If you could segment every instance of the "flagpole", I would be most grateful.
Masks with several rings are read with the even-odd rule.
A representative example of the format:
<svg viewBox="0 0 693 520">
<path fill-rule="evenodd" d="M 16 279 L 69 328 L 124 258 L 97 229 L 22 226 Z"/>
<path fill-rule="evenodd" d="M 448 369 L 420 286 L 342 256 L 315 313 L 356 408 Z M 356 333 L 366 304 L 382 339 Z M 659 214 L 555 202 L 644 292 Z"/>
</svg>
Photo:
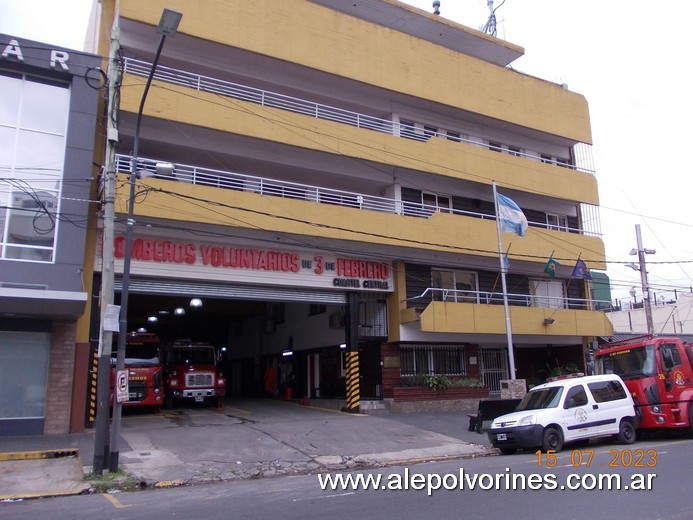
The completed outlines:
<svg viewBox="0 0 693 520">
<path fill-rule="evenodd" d="M 514 354 L 512 336 L 512 330 L 508 300 L 506 280 L 506 272 L 507 268 L 503 259 L 503 249 L 501 235 L 501 228 L 499 214 L 497 194 L 496 184 L 493 180 L 493 192 L 495 212 L 500 267 L 502 288 L 505 317 L 506 333 L 508 350 L 510 379 L 516 380 Z"/>
</svg>

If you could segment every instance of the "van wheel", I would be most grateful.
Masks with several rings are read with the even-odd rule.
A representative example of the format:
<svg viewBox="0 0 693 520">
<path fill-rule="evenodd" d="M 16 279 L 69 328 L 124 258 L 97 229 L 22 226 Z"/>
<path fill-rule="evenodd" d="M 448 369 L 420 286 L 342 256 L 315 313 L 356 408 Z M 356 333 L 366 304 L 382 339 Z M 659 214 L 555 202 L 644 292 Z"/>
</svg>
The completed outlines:
<svg viewBox="0 0 693 520">
<path fill-rule="evenodd" d="M 517 450 L 515 448 L 503 447 L 504 448 L 499 448 L 500 452 L 505 455 L 510 455 L 515 454 Z"/>
<path fill-rule="evenodd" d="M 563 438 L 560 430 L 555 427 L 547 427 L 544 431 L 543 435 L 542 444 L 542 448 L 544 451 L 553 450 L 557 452 L 561 450 L 563 445 Z"/>
<path fill-rule="evenodd" d="M 618 437 L 618 441 L 623 444 L 633 444 L 636 439 L 636 431 L 634 426 L 631 421 L 624 419 L 620 422 Z"/>
</svg>

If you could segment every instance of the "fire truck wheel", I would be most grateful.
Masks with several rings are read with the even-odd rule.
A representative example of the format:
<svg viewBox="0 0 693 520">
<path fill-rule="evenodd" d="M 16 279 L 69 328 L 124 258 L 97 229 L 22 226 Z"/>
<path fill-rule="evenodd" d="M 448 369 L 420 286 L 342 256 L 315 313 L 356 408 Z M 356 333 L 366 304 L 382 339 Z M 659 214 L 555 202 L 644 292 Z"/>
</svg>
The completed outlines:
<svg viewBox="0 0 693 520">
<path fill-rule="evenodd" d="M 628 420 L 623 419 L 620 424 L 619 428 L 618 441 L 623 444 L 631 444 L 635 442 L 636 438 L 636 433 L 635 428 L 632 422 Z"/>
<path fill-rule="evenodd" d="M 220 409 L 224 407 L 224 401 L 222 397 L 217 397 L 216 400 L 215 405 L 217 409 Z"/>
<path fill-rule="evenodd" d="M 545 429 L 543 435 L 542 449 L 545 451 L 552 450 L 556 452 L 561 451 L 563 444 L 563 437 L 560 430 L 558 428 L 550 426 Z"/>
<path fill-rule="evenodd" d="M 164 401 L 164 408 L 167 409 L 171 409 L 173 406 L 173 398 L 171 397 L 166 397 Z"/>
</svg>

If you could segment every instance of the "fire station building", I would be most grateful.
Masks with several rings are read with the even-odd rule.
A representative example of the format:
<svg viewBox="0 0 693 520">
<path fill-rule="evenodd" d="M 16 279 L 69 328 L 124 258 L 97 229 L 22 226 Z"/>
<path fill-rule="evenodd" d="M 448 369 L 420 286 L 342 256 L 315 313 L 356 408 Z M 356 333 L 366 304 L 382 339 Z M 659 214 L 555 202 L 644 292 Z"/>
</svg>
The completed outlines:
<svg viewBox="0 0 693 520">
<path fill-rule="evenodd" d="M 497 395 L 501 380 L 518 377 L 532 384 L 543 380 L 547 369 L 572 363 L 583 365 L 589 342 L 613 331 L 592 297 L 589 279 L 571 276 L 579 258 L 589 270 L 605 269 L 605 251 L 599 228 L 597 179 L 592 165 L 589 111 L 585 97 L 562 86 L 511 69 L 524 48 L 393 0 L 226 0 L 192 3 L 184 0 L 102 0 L 100 8 L 99 55 L 108 57 L 112 37 L 120 67 L 108 119 L 114 126 L 97 155 L 99 165 L 112 159 L 116 176 L 115 243 L 104 243 L 101 208 L 91 207 L 96 225 L 87 231 L 84 273 L 60 276 L 59 282 L 86 293 L 86 311 L 80 322 L 95 354 L 99 335 L 98 291 L 104 276 L 103 248 L 114 248 L 116 305 L 122 290 L 128 212 L 132 210 L 128 329 L 156 333 L 164 343 L 184 338 L 216 345 L 227 381 L 227 396 L 268 395 L 298 399 L 332 399 L 348 403 L 355 383 L 360 409 L 428 400 L 420 378 L 445 378 L 454 385 L 482 386 L 481 395 Z M 503 252 L 499 250 L 493 187 L 518 205 L 530 224 L 524 236 L 502 232 Z M 138 124 L 138 115 L 160 36 L 155 30 L 165 8 L 183 13 L 177 33 L 166 39 Z M 74 374 L 75 385 L 89 390 L 84 400 L 72 399 L 73 415 L 93 420 L 91 368 Z M 86 231 L 58 220 L 56 233 Z M 501 283 L 501 257 L 507 257 L 506 285 Z M 512 325 L 513 351 L 508 351 L 507 321 Z M 560 262 L 551 273 L 544 270 L 550 257 Z M 135 198 L 129 199 L 130 175 L 135 175 Z M 510 355 L 515 360 L 516 374 L 510 374 Z M 3 263 L 10 247 L 3 242 Z"/>
</svg>

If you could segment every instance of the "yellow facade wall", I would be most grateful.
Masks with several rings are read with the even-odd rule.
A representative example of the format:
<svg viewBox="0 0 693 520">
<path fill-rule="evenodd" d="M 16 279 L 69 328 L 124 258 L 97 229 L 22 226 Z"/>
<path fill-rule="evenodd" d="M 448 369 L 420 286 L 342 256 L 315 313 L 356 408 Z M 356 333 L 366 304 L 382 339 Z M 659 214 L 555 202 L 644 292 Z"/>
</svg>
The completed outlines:
<svg viewBox="0 0 693 520">
<path fill-rule="evenodd" d="M 525 158 L 494 152 L 480 147 L 436 138 L 423 143 L 382 133 L 235 100 L 226 101 L 218 96 L 170 84 L 151 87 L 143 113 L 152 117 L 162 117 L 173 121 L 329 153 L 344 155 L 406 168 L 420 169 L 455 178 L 490 184 L 495 180 L 499 186 L 583 203 L 599 205 L 596 179 L 593 175 Z M 121 110 L 137 113 L 145 83 L 145 77 L 125 76 L 121 93 Z M 306 132 L 296 131 L 305 127 Z"/>
<path fill-rule="evenodd" d="M 592 140 L 587 102 L 583 96 L 569 91 L 555 84 L 505 68 L 493 65 L 403 33 L 334 11 L 306 1 L 292 0 L 191 0 L 121 0 L 121 16 L 156 26 L 164 7 L 182 12 L 183 16 L 178 32 L 226 45 L 236 47 L 424 99 L 434 99 L 439 103 L 589 144 Z"/>
<path fill-rule="evenodd" d="M 497 257 L 497 238 L 495 221 L 437 212 L 427 219 L 337 206 L 239 191 L 148 178 L 137 181 L 141 187 L 148 186 L 154 189 L 136 205 L 135 213 L 150 218 L 257 229 L 371 243 L 491 257 Z M 523 237 L 504 232 L 504 248 L 510 247 L 510 260 L 525 260 L 545 263 L 552 251 L 556 260 L 567 259 L 574 262 L 581 253 L 590 269 L 604 269 L 605 252 L 603 242 L 595 237 L 531 227 Z M 126 204 L 128 196 L 127 176 L 119 175 L 116 211 L 122 214 L 127 212 Z"/>
<path fill-rule="evenodd" d="M 604 313 L 599 311 L 556 309 L 537 307 L 509 306 L 510 312 L 512 333 L 519 335 L 574 336 L 613 336 L 613 326 Z M 492 305 L 444 302 L 430 302 L 420 315 L 420 326 L 422 331 L 429 332 L 496 334 L 505 334 L 505 314 L 503 305 Z M 548 326 L 543 323 L 547 317 L 555 321 Z"/>
</svg>

